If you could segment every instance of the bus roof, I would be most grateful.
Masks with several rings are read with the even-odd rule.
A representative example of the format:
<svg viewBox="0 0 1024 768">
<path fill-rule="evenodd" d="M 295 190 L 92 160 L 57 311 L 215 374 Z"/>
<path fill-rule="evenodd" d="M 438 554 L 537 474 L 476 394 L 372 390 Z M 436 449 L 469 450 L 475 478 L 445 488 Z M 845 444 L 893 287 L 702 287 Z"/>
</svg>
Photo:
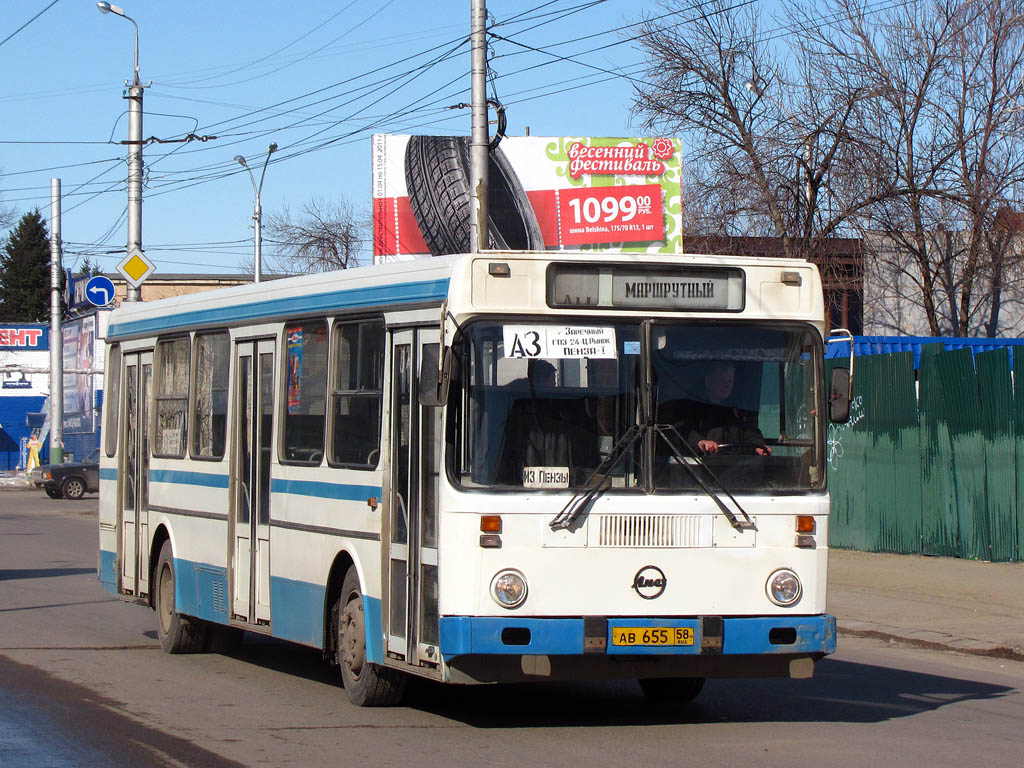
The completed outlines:
<svg viewBox="0 0 1024 768">
<path fill-rule="evenodd" d="M 277 320 L 312 314 L 345 311 L 425 307 L 438 304 L 448 296 L 450 281 L 469 281 L 472 261 L 479 259 L 490 261 L 539 261 L 593 263 L 657 264 L 750 267 L 799 268 L 817 270 L 808 262 L 797 259 L 695 254 L 609 254 L 557 251 L 536 252 L 489 251 L 481 253 L 425 258 L 277 279 L 145 302 L 122 303 L 111 316 L 106 340 L 113 341 L 173 332 Z"/>
</svg>

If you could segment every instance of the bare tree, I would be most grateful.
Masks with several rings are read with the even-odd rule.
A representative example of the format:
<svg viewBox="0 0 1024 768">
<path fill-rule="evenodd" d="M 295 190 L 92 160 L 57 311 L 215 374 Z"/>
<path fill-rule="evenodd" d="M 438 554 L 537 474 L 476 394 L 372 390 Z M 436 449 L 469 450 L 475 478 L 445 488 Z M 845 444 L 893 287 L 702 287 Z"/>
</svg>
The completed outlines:
<svg viewBox="0 0 1024 768">
<path fill-rule="evenodd" d="M 871 206 L 861 218 L 861 229 L 875 256 L 876 284 L 888 289 L 883 301 L 872 303 L 881 325 L 895 331 L 961 335 L 998 332 L 1002 305 L 1009 299 L 1015 258 L 1009 248 L 1013 238 L 996 234 L 996 215 L 1007 203 L 1024 170 L 1018 133 L 1022 117 L 1014 105 L 1022 93 L 1022 3 L 1018 0 L 906 0 L 878 14 L 866 0 L 831 0 L 825 8 L 795 9 L 793 15 L 809 33 L 800 43 L 819 67 L 821 78 L 832 82 L 853 78 L 879 95 L 862 130 L 863 176 L 899 192 Z M 823 13 L 839 21 L 831 25 L 813 24 Z M 917 328 L 913 308 L 916 304 L 927 328 Z"/>
<path fill-rule="evenodd" d="M 718 0 L 700 4 L 664 3 L 669 16 L 651 17 L 643 24 L 640 42 L 649 59 L 645 83 L 634 91 L 634 111 L 647 129 L 685 134 L 692 149 L 687 163 L 692 172 L 683 196 L 701 203 L 685 217 L 688 232 L 779 238 L 786 256 L 807 256 L 824 268 L 826 283 L 838 286 L 845 280 L 843 260 L 833 259 L 831 239 L 848 233 L 856 216 L 871 205 L 894 194 L 893 186 L 859 172 L 860 154 L 855 149 L 865 140 L 859 129 L 868 122 L 862 114 L 876 94 L 866 83 L 855 80 L 823 80 L 809 50 L 776 39 L 760 29 L 758 9 Z"/>
<path fill-rule="evenodd" d="M 359 215 L 347 201 L 328 202 L 318 197 L 304 203 L 298 216 L 294 217 L 287 205 L 279 212 L 268 216 L 264 225 L 264 245 L 268 247 L 262 269 L 269 274 L 304 274 L 345 269 L 356 265 L 369 237 L 369 224 L 367 217 Z M 249 260 L 240 266 L 250 272 L 253 262 Z"/>
<path fill-rule="evenodd" d="M 841 266 L 829 258 L 829 238 L 859 234 L 873 254 L 871 283 L 882 299 L 871 304 L 875 322 L 891 331 L 965 335 L 1006 330 L 1005 307 L 1023 304 L 1020 224 L 1013 207 L 1024 177 L 1024 107 L 1024 0 L 905 0 L 881 7 L 870 0 L 832 0 L 810 4 L 782 0 L 789 34 L 779 40 L 759 29 L 756 10 L 714 0 L 696 7 L 680 2 L 666 3 L 671 25 L 649 17 L 640 41 L 648 56 L 647 85 L 637 88 L 633 106 L 646 128 L 678 132 L 689 138 L 691 175 L 683 195 L 694 204 L 686 216 L 688 232 L 780 237 L 787 255 L 804 255 L 820 263 L 827 283 L 842 280 Z"/>
</svg>

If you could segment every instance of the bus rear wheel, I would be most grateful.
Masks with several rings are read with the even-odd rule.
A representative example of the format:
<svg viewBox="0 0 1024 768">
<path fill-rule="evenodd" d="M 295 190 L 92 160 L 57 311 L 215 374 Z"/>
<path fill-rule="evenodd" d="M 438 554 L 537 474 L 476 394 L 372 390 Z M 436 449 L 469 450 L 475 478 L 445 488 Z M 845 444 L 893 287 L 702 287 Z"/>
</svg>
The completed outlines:
<svg viewBox="0 0 1024 768">
<path fill-rule="evenodd" d="M 652 701 L 665 702 L 686 702 L 693 701 L 701 692 L 705 683 L 705 678 L 647 678 L 638 680 L 638 684 L 646 697 Z"/>
<path fill-rule="evenodd" d="M 162 649 L 167 653 L 195 653 L 203 650 L 205 639 L 205 629 L 202 625 L 183 616 L 176 611 L 175 600 L 175 578 L 172 546 L 168 539 L 162 545 L 154 577 L 153 592 L 154 607 L 157 614 L 157 626 L 158 636 Z"/>
<path fill-rule="evenodd" d="M 336 656 L 345 690 L 352 703 L 358 706 L 392 706 L 400 703 L 404 694 L 407 677 L 400 671 L 383 667 L 366 660 L 366 637 L 363 601 L 356 568 L 350 568 L 346 574 L 341 593 L 333 608 L 332 614 L 336 628 Z"/>
</svg>

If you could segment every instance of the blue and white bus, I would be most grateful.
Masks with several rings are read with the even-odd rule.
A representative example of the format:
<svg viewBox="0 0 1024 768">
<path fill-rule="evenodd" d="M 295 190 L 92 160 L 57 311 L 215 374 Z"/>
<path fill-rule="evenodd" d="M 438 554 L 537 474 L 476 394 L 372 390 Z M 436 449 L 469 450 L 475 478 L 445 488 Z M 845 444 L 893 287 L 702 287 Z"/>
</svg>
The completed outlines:
<svg viewBox="0 0 1024 768">
<path fill-rule="evenodd" d="M 733 257 L 484 252 L 291 278 L 123 306 L 113 313 L 107 336 L 105 434 L 101 470 L 99 578 L 110 594 L 155 608 L 160 644 L 171 654 L 231 647 L 247 630 L 318 648 L 339 668 L 347 694 L 358 706 L 399 703 L 409 674 L 455 683 L 633 677 L 652 699 L 692 699 L 708 677 L 805 676 L 835 647 L 835 620 L 825 612 L 829 500 L 824 455 L 826 409 L 838 419 L 848 398 L 841 370 L 830 401 L 823 371 L 825 317 L 819 271 L 808 261 Z"/>
</svg>

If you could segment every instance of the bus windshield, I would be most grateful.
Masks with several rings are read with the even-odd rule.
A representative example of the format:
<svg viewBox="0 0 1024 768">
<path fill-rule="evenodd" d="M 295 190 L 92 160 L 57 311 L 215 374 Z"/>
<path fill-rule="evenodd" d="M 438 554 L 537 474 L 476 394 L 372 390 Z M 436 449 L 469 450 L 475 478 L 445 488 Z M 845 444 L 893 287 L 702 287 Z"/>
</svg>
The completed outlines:
<svg viewBox="0 0 1024 768">
<path fill-rule="evenodd" d="M 763 326 L 692 322 L 534 323 L 518 320 L 506 322 L 478 321 L 466 327 L 456 345 L 457 362 L 449 404 L 449 444 L 455 448 L 452 465 L 456 481 L 463 487 L 551 490 L 584 488 L 599 467 L 608 488 L 698 492 L 703 482 L 720 483 L 725 489 L 771 493 L 816 489 L 824 486 L 818 402 L 822 352 L 817 335 L 810 327 L 797 325 Z M 655 427 L 645 439 L 635 440 L 637 427 Z"/>
</svg>

